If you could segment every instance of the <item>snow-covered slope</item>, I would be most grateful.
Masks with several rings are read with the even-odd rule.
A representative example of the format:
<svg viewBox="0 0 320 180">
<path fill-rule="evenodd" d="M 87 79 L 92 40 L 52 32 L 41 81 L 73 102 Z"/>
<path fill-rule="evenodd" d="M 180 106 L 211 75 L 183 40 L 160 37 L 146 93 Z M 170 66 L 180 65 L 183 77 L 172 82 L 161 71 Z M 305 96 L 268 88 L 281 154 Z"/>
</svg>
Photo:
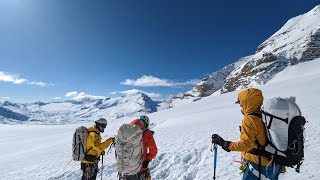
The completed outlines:
<svg viewBox="0 0 320 180">
<path fill-rule="evenodd" d="M 297 64 L 298 63 L 315 59 L 320 57 L 320 4 L 306 13 L 291 19 L 278 31 L 260 45 L 259 45 L 255 54 L 248 56 L 242 58 L 235 63 L 228 65 L 221 69 L 215 72 L 207 78 L 204 79 L 191 90 L 179 96 L 172 98 L 171 107 L 176 107 L 176 106 L 198 100 L 204 97 L 208 96 L 217 91 L 224 93 L 249 87 L 264 84 L 274 77 L 273 76 L 280 72 L 288 66 Z"/>
<path fill-rule="evenodd" d="M 28 103 L 19 104 L 6 101 L 0 104 L 0 121 L 5 123 L 27 121 L 27 122 L 48 123 L 65 123 L 91 120 L 91 121 L 100 117 L 104 117 L 108 119 L 115 119 L 123 117 L 128 117 L 137 116 L 141 114 L 146 114 L 157 111 L 158 102 L 153 101 L 152 99 L 145 94 L 137 91 L 137 92 L 129 94 L 123 97 L 100 99 L 85 99 L 77 101 L 71 100 L 60 102 L 42 103 L 44 102 Z"/>
<path fill-rule="evenodd" d="M 211 180 L 213 175 L 213 154 L 210 150 L 211 140 L 211 134 L 217 133 L 227 140 L 234 141 L 240 140 L 238 127 L 241 123 L 242 117 L 239 106 L 234 104 L 238 91 L 215 96 L 210 96 L 201 100 L 174 108 L 149 114 L 152 124 L 151 128 L 155 131 L 155 138 L 159 151 L 158 155 L 150 164 L 153 180 Z M 38 125 L 30 124 L 10 125 L 0 124 L 0 151 L 2 155 L 0 163 L 1 179 L 20 180 L 42 180 L 46 179 L 55 180 L 80 180 L 81 173 L 79 163 L 71 161 L 71 140 L 74 129 L 81 125 L 88 125 L 90 124 L 78 124 L 56 125 Z M 319 95 L 320 89 L 320 74 L 319 70 L 320 64 L 320 59 L 313 60 L 288 67 L 283 71 L 279 73 L 268 83 L 258 87 L 262 90 L 266 99 L 278 96 L 286 97 L 297 96 L 297 102 L 308 122 L 306 126 L 305 161 L 301 168 L 301 173 L 295 173 L 293 169 L 288 168 L 288 173 L 280 176 L 281 180 L 319 179 L 320 175 L 319 167 L 320 145 L 319 133 L 320 101 Z M 226 152 L 218 148 L 217 179 L 225 180 L 232 179 L 241 179 L 238 168 L 239 164 L 233 161 L 240 159 L 240 152 Z M 103 179 L 117 179 L 116 167 L 113 153 L 105 156 L 104 163 Z M 116 120 L 110 121 L 104 134 L 103 139 L 114 135 L 118 127 L 123 123 L 129 122 L 133 118 L 123 118 Z"/>
<path fill-rule="evenodd" d="M 250 57 L 251 56 L 242 58 L 236 62 L 228 65 L 217 71 L 211 74 L 209 77 L 205 78 L 197 84 L 194 88 L 187 92 L 183 94 L 176 96 L 171 99 L 170 106 L 171 108 L 174 107 L 184 104 L 199 100 L 203 97 L 206 97 L 221 89 L 223 86 L 226 78 L 232 71 L 236 69 L 243 64 L 247 62 L 250 58 Z"/>
<path fill-rule="evenodd" d="M 320 56 L 319 48 L 320 42 L 320 4 L 308 12 L 302 15 L 295 17 L 291 19 L 279 30 L 259 46 L 256 53 L 263 52 L 272 52 L 275 54 L 280 54 L 287 59 L 295 58 L 304 61 L 312 60 Z"/>
<path fill-rule="evenodd" d="M 4 123 L 5 121 L 5 120 L 9 119 L 13 119 L 19 121 L 25 121 L 29 119 L 30 118 L 26 116 L 12 111 L 6 108 L 0 107 L 0 120 L 1 118 Z"/>
</svg>

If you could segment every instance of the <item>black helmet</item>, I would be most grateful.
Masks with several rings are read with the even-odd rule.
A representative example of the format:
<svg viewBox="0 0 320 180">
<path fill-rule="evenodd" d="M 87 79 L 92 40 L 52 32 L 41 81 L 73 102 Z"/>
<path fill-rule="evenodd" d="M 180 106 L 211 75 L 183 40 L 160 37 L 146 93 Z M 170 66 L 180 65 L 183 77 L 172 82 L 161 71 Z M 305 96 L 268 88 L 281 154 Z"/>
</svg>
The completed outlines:
<svg viewBox="0 0 320 180">
<path fill-rule="evenodd" d="M 140 121 L 142 121 L 146 129 L 147 128 L 149 127 L 149 117 L 145 115 L 141 115 L 143 116 L 140 116 L 139 120 L 140 118 Z"/>
</svg>

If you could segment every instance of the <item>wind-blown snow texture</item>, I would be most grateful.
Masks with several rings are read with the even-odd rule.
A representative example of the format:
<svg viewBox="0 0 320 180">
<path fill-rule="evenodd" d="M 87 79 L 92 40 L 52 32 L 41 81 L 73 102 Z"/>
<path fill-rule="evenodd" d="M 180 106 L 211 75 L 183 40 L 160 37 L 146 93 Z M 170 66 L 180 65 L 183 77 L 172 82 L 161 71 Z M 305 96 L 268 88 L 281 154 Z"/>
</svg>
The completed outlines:
<svg viewBox="0 0 320 180">
<path fill-rule="evenodd" d="M 210 150 L 211 140 L 211 134 L 217 133 L 227 140 L 235 141 L 239 140 L 239 132 L 238 127 L 241 123 L 242 117 L 239 106 L 234 104 L 238 91 L 225 94 L 207 97 L 193 103 L 182 105 L 178 107 L 149 114 L 152 124 L 151 128 L 155 131 L 155 138 L 159 151 L 158 155 L 150 164 L 153 179 L 160 180 L 211 180 L 213 173 L 213 154 Z M 0 153 L 2 154 L 0 164 L 1 174 L 0 179 L 21 180 L 42 180 L 46 179 L 55 180 L 73 180 L 80 179 L 81 173 L 79 163 L 71 161 L 71 140 L 75 127 L 82 125 L 91 125 L 78 123 L 79 124 L 55 125 L 38 125 L 28 124 L 10 125 L 0 124 Z M 295 96 L 304 116 L 309 121 L 306 126 L 305 161 L 301 168 L 301 173 L 295 173 L 293 169 L 288 169 L 288 173 L 281 175 L 280 179 L 287 180 L 310 179 L 319 179 L 320 175 L 319 167 L 320 147 L 319 131 L 320 103 L 319 95 L 320 89 L 320 70 L 320 58 L 288 67 L 266 84 L 258 87 L 262 90 L 266 99 L 278 96 L 286 97 Z M 218 148 L 217 179 L 241 179 L 238 168 L 240 164 L 233 162 L 240 159 L 240 152 L 226 152 Z M 104 163 L 103 179 L 116 179 L 116 168 L 113 152 L 105 157 Z M 132 119 L 111 120 L 102 139 L 113 136 L 119 126 L 130 121 Z"/>
</svg>

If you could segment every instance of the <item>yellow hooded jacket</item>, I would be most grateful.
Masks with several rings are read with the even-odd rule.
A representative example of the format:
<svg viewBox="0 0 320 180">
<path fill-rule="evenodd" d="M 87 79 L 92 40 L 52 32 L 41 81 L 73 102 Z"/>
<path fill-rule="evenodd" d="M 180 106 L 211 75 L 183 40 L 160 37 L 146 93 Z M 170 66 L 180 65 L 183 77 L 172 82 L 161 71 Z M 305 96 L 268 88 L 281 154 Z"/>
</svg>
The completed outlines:
<svg viewBox="0 0 320 180">
<path fill-rule="evenodd" d="M 87 155 L 90 155 L 95 156 L 98 158 L 105 149 L 109 147 L 109 146 L 112 142 L 112 138 L 107 139 L 107 140 L 102 143 L 101 142 L 101 136 L 99 131 L 95 125 L 88 129 L 89 133 L 87 137 L 86 146 Z M 83 160 L 82 163 L 92 163 L 94 162 L 89 162 L 85 160 Z"/>
<path fill-rule="evenodd" d="M 259 140 L 258 141 L 262 147 L 266 147 L 266 132 L 264 124 L 261 118 L 249 114 L 256 112 L 259 112 L 263 102 L 263 97 L 262 92 L 258 89 L 250 88 L 243 91 L 238 94 L 238 97 L 242 110 L 241 110 L 244 115 L 242 122 L 241 133 L 239 142 L 231 142 L 228 147 L 229 150 L 234 151 L 238 151 L 242 152 L 242 157 L 247 160 L 257 164 L 259 164 L 259 156 L 247 153 L 254 148 L 258 150 L 258 146 L 255 142 L 255 140 Z M 261 166 L 265 166 L 269 163 L 268 159 L 262 156 L 261 159 Z"/>
</svg>

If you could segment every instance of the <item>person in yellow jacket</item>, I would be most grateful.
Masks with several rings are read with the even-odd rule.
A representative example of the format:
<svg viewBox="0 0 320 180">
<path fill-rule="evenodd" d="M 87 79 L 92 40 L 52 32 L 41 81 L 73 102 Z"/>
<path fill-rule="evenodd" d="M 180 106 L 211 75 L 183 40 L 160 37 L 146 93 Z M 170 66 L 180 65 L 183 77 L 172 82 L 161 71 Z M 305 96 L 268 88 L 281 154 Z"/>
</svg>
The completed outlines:
<svg viewBox="0 0 320 180">
<path fill-rule="evenodd" d="M 242 107 L 241 111 L 244 116 L 241 128 L 240 141 L 234 142 L 226 141 L 217 134 L 212 134 L 212 143 L 215 143 L 221 146 L 224 150 L 228 152 L 233 151 L 238 151 L 242 153 L 242 157 L 246 162 L 246 168 L 243 174 L 243 180 L 254 180 L 259 179 L 266 179 L 277 180 L 280 173 L 281 166 L 276 164 L 273 167 L 268 157 L 260 156 L 260 159 L 257 151 L 260 145 L 261 148 L 265 147 L 267 142 L 266 132 L 264 124 L 262 120 L 262 116 L 260 111 L 263 101 L 263 97 L 262 92 L 258 89 L 250 88 L 243 91 L 238 94 L 238 99 L 237 103 Z"/>
<path fill-rule="evenodd" d="M 85 158 L 81 163 L 81 168 L 83 172 L 82 179 L 83 180 L 95 180 L 98 172 L 98 164 L 100 155 L 104 155 L 104 150 L 109 147 L 109 146 L 114 140 L 114 138 L 109 138 L 105 141 L 101 143 L 101 137 L 100 133 L 103 133 L 107 125 L 107 120 L 103 118 L 101 118 L 95 121 L 95 125 L 89 128 L 88 129 L 89 133 L 87 137 L 86 146 L 86 152 Z"/>
</svg>

